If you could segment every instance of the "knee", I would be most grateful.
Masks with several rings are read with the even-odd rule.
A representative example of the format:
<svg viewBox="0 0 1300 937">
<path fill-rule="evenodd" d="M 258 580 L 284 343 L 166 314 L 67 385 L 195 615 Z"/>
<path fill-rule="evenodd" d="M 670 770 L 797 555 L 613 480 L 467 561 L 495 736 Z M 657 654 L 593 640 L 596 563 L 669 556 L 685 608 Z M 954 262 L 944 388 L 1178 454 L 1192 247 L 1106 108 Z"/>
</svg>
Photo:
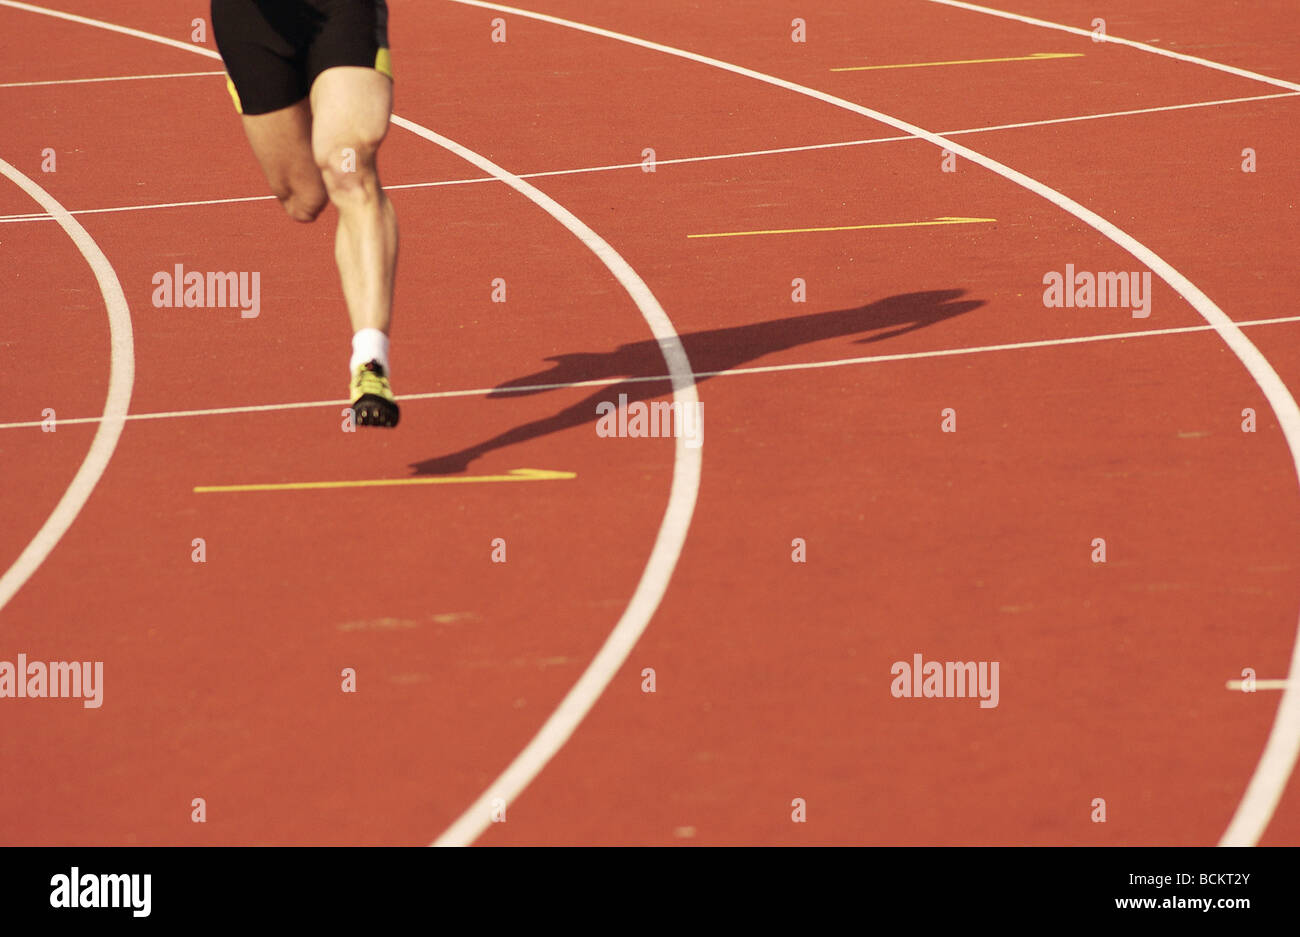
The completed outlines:
<svg viewBox="0 0 1300 937">
<path fill-rule="evenodd" d="M 376 142 L 358 141 L 350 144 L 330 147 L 317 153 L 316 159 L 329 199 L 336 202 L 343 200 L 369 200 L 378 196 L 379 187 L 375 163 Z"/>
</svg>

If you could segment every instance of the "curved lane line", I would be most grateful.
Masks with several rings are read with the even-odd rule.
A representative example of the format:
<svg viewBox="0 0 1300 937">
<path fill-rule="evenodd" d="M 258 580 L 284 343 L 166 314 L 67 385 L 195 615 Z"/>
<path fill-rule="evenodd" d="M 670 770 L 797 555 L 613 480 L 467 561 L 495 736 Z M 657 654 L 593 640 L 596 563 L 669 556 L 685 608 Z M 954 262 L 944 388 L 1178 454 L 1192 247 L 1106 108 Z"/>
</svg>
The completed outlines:
<svg viewBox="0 0 1300 937">
<path fill-rule="evenodd" d="M 1147 266 L 1196 309 L 1242 363 L 1267 398 L 1278 419 L 1292 458 L 1292 467 L 1300 481 L 1300 407 L 1274 368 L 1227 314 L 1187 278 L 1148 247 L 1095 212 L 1049 186 L 977 152 L 910 123 L 837 96 L 735 64 L 621 33 L 523 9 L 479 0 L 447 0 L 454 3 L 502 12 L 599 36 L 702 64 L 799 94 L 886 124 L 964 158 L 1038 195 L 1099 232 Z M 1285 690 L 1262 757 L 1220 845 L 1256 845 L 1271 819 L 1300 755 L 1300 628 L 1299 624 Z M 1300 85 L 1185 56 L 1172 55 L 1177 58 L 1299 91 Z M 1147 51 L 1165 52 L 1147 46 Z"/>
<path fill-rule="evenodd" d="M 565 743 L 616 674 L 653 616 L 670 580 L 686 538 L 698 494 L 702 464 L 702 449 L 686 445 L 685 436 L 677 435 L 669 500 L 646 566 L 625 611 L 590 664 L 533 739 L 479 799 L 441 835 L 434 845 L 469 845 L 490 825 L 493 800 L 513 801 Z M 658 343 L 670 375 L 674 402 L 685 408 L 699 405 L 693 373 L 686 352 L 667 314 L 639 275 L 607 242 L 565 208 L 527 182 L 475 152 L 412 121 L 393 115 L 391 122 L 450 151 L 498 179 L 551 215 L 595 254 L 633 299 Z M 9 0 L 0 0 L 0 5 L 45 14 L 214 57 L 215 53 L 142 31 Z"/>
<path fill-rule="evenodd" d="M 1096 37 L 1097 42 L 1126 46 L 1144 52 L 1161 56 L 1295 91 L 1300 91 L 1300 84 L 1282 79 L 1275 78 L 1241 68 L 1131 40 L 1105 34 Z M 1095 36 L 1093 31 L 957 0 L 925 0 L 930 2 L 1040 27 L 1090 38 Z"/>
<path fill-rule="evenodd" d="M 491 825 L 494 800 L 508 805 L 534 778 L 568 740 L 626 660 L 661 601 L 683 547 L 698 493 L 702 462 L 701 448 L 688 446 L 683 435 L 676 436 L 674 469 L 668 504 L 644 572 L 625 611 L 591 663 L 528 745 L 493 783 L 433 844 L 439 846 L 469 845 Z M 526 181 L 449 139 L 395 115 L 392 122 L 446 149 L 497 178 L 551 215 L 596 254 L 636 303 L 654 335 L 667 364 L 673 388 L 673 399 L 685 408 L 698 405 L 695 381 L 685 350 L 668 317 L 642 279 L 612 247 L 573 214 Z"/>
<path fill-rule="evenodd" d="M 119 281 L 110 263 L 94 240 L 71 214 L 45 190 L 6 161 L 0 158 L 0 173 L 16 184 L 52 216 L 73 241 L 93 271 L 106 307 L 110 331 L 110 371 L 104 411 L 89 449 L 80 467 L 50 515 L 23 551 L 0 579 L 0 611 L 4 608 L 40 566 L 73 523 L 102 476 L 114 452 L 125 424 L 134 381 L 134 357 L 133 330 L 128 306 Z"/>
</svg>

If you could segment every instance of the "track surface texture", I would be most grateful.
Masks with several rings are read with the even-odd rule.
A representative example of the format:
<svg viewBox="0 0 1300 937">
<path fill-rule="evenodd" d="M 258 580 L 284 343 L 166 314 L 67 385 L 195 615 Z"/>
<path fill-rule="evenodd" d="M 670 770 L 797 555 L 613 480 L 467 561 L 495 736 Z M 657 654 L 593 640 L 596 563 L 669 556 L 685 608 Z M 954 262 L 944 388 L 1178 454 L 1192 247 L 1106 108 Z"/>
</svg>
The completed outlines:
<svg viewBox="0 0 1300 937">
<path fill-rule="evenodd" d="M 52 0 L 39 7 L 0 1 L 0 478 L 0 844 L 458 844 L 1282 845 L 1300 843 L 1300 687 L 1294 661 L 1300 612 L 1300 315 L 1297 310 L 1300 17 L 1292 0 L 1002 0 L 996 11 L 934 0 L 531 1 L 523 10 L 464 0 L 389 0 L 397 98 L 380 170 L 402 226 L 392 357 L 403 422 L 392 432 L 344 432 L 348 324 L 331 250 L 335 213 L 296 226 L 269 195 L 232 109 L 201 0 Z M 3 662 L 102 662 L 101 704 L 5 696 Z M 154 278 L 176 269 L 256 275 L 259 308 L 156 306 Z M 702 435 L 607 436 L 599 408 L 624 396 L 625 416 L 654 401 L 703 415 Z M 1045 278 L 1068 269 L 1149 284 L 1125 306 L 1049 305 Z M 922 687 L 915 660 L 971 664 L 995 683 Z M 378 479 L 393 485 L 248 488 Z"/>
</svg>

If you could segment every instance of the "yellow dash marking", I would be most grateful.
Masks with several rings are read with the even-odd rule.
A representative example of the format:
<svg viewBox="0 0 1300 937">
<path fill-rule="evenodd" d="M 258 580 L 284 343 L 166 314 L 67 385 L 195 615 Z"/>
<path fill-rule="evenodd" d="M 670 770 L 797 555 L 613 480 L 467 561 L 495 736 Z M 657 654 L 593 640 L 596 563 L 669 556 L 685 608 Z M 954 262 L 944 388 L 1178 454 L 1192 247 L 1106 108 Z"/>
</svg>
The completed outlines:
<svg viewBox="0 0 1300 937">
<path fill-rule="evenodd" d="M 1288 685 L 1288 681 L 1283 679 L 1255 679 L 1254 684 L 1256 690 L 1285 690 Z M 1243 686 L 1243 680 L 1230 680 L 1226 685 L 1229 690 L 1234 690 L 1241 691 Z"/>
<path fill-rule="evenodd" d="M 1084 53 L 1037 53 L 1027 56 L 930 62 L 899 64 L 846 67 L 831 68 L 831 72 L 842 72 L 925 67 L 996 63 L 1022 61 L 1038 61 L 1078 57 L 1083 57 Z"/>
<path fill-rule="evenodd" d="M 192 489 L 196 493 L 246 492 L 350 488 L 416 485 L 424 485 L 565 480 L 577 478 L 576 473 L 560 471 L 531 469 L 515 469 L 504 475 L 415 477 L 407 478 L 266 484 L 231 485 L 227 486 L 201 486 Z"/>
<path fill-rule="evenodd" d="M 690 239 L 802 233 L 864 230 L 982 223 L 996 223 L 997 219 L 987 218 L 945 217 L 930 220 L 930 221 L 826 227 L 816 227 L 792 229 L 757 230 L 747 231 L 697 234 L 686 235 Z"/>
</svg>

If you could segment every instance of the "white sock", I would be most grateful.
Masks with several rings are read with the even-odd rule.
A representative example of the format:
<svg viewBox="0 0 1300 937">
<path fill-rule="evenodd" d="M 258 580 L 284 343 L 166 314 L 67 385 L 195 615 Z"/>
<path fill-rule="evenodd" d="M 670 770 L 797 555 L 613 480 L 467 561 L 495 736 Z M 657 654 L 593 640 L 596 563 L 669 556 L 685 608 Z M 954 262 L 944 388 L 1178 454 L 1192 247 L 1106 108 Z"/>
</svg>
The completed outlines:
<svg viewBox="0 0 1300 937">
<path fill-rule="evenodd" d="M 389 375 L 389 336 L 375 328 L 363 328 L 355 333 L 352 340 L 352 354 L 349 367 L 350 372 L 355 370 L 358 366 L 376 360 L 384 369 L 385 375 Z"/>
</svg>

